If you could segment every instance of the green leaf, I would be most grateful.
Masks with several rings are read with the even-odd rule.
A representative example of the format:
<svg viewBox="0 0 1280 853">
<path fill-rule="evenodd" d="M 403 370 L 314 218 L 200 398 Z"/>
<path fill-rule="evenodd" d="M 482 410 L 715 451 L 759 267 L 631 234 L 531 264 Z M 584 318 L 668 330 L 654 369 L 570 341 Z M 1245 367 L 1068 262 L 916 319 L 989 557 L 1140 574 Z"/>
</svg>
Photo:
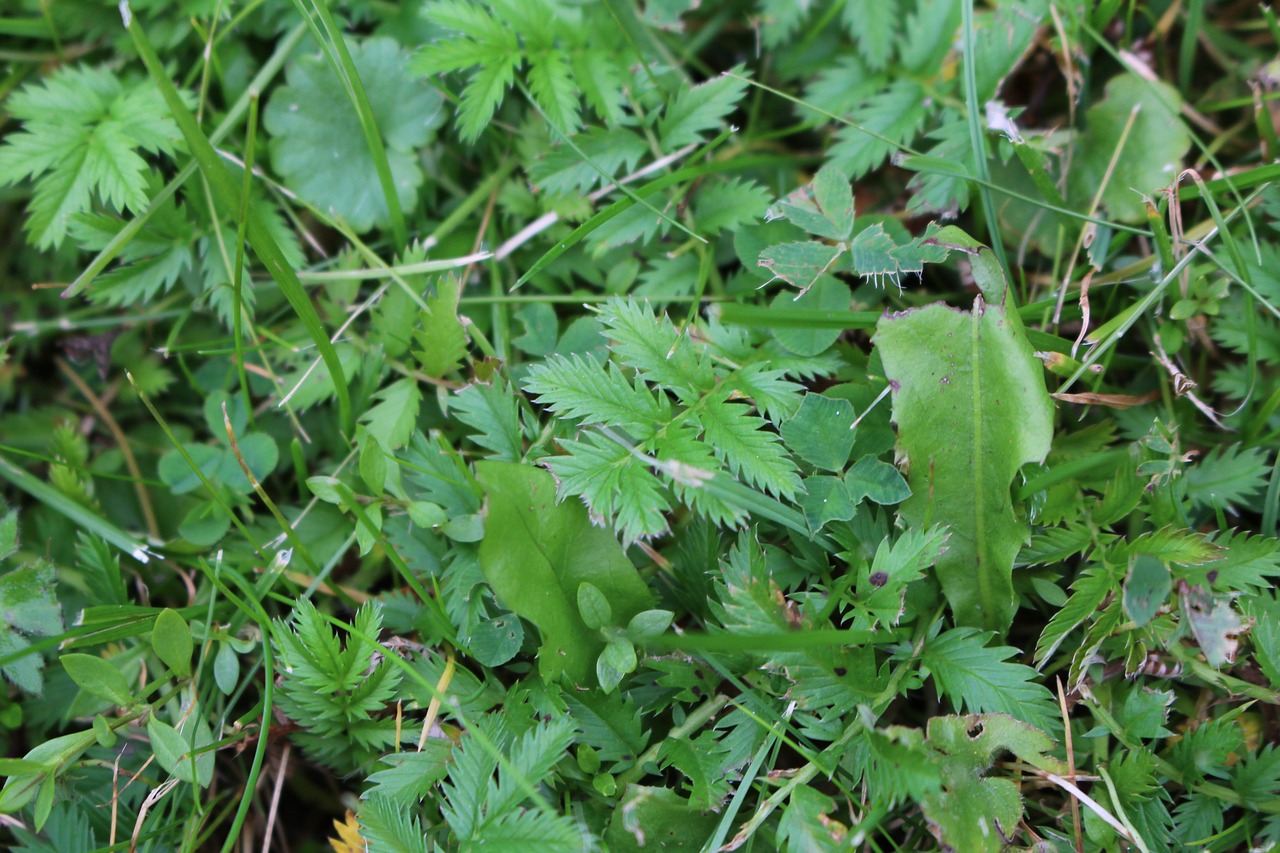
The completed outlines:
<svg viewBox="0 0 1280 853">
<path fill-rule="evenodd" d="M 53 566 L 43 560 L 36 560 L 0 575 L 0 612 L 5 622 L 0 627 L 0 657 L 18 656 L 2 668 L 5 678 L 27 693 L 37 695 L 42 692 L 44 660 L 37 651 L 20 654 L 31 645 L 22 635 L 55 636 L 63 631 L 62 611 L 54 594 L 56 579 Z M 17 519 L 12 512 L 7 519 Z"/>
<path fill-rule="evenodd" d="M 810 530 L 815 533 L 832 521 L 846 521 L 855 517 L 856 505 L 844 481 L 839 478 L 828 475 L 816 475 L 806 478 L 803 482 L 805 491 L 799 498 L 799 507 Z"/>
<path fill-rule="evenodd" d="M 214 658 L 213 667 L 215 682 L 222 693 L 228 696 L 234 692 L 238 685 L 240 669 L 239 658 L 230 643 L 224 642 L 218 644 L 218 650 Z"/>
<path fill-rule="evenodd" d="M 742 78 L 747 72 L 740 66 L 736 66 L 730 71 L 695 87 L 681 89 L 674 99 L 668 103 L 658 127 L 662 150 L 668 152 L 685 145 L 701 141 L 704 133 L 719 128 L 725 116 L 734 110 L 748 87 L 748 82 Z"/>
<path fill-rule="evenodd" d="M 769 271 L 776 278 L 782 279 L 800 290 L 799 296 L 803 296 L 830 270 L 846 249 L 843 245 L 831 246 L 812 241 L 787 243 L 771 246 L 759 255 L 758 266 Z"/>
<path fill-rule="evenodd" d="M 864 497 L 882 506 L 900 503 L 910 497 L 912 491 L 897 468 L 872 456 L 865 456 L 853 465 L 845 475 L 845 481 L 853 503 L 860 503 Z"/>
<path fill-rule="evenodd" d="M 191 745 L 177 729 L 160 720 L 153 714 L 148 719 L 146 727 L 154 754 L 161 767 L 182 781 L 194 784 L 196 780 L 195 769 L 190 759 Z"/>
<path fill-rule="evenodd" d="M 643 438 L 651 433 L 656 423 L 668 421 L 671 416 L 670 404 L 665 397 L 656 396 L 642 383 L 629 381 L 614 365 L 605 371 L 595 362 L 576 355 L 568 358 L 558 355 L 532 368 L 524 384 L 525 390 L 537 395 L 536 401 L 562 417 L 579 419 L 588 424 L 607 424 L 623 426 Z"/>
<path fill-rule="evenodd" d="M 8 115 L 23 122 L 23 130 L 9 135 L 0 149 L 0 186 L 31 179 L 37 182 L 25 226 L 30 241 L 43 250 L 60 246 L 68 232 L 68 223 L 74 215 L 89 210 L 94 196 L 107 207 L 138 213 L 147 205 L 148 162 L 137 152 L 175 154 L 180 135 L 155 87 L 144 83 L 125 84 L 107 68 L 92 68 L 81 65 L 62 69 L 20 89 L 5 101 Z"/>
<path fill-rule="evenodd" d="M 583 582 L 578 586 L 577 599 L 579 614 L 587 627 L 596 630 L 612 623 L 612 613 L 608 600 L 598 587 L 588 582 Z"/>
<path fill-rule="evenodd" d="M 839 241 L 847 241 L 852 233 L 855 214 L 853 193 L 847 176 L 837 169 L 826 165 L 814 177 L 811 184 L 794 192 L 776 206 L 775 211 L 809 233 L 821 238 Z"/>
<path fill-rule="evenodd" d="M 908 530 L 891 545 L 888 537 L 882 540 L 869 569 L 859 573 L 856 587 L 858 604 L 866 609 L 874 621 L 887 626 L 896 625 L 904 612 L 905 595 L 908 584 L 922 578 L 925 570 L 936 562 L 947 540 L 946 530 L 936 526 L 926 531 L 915 529 Z"/>
<path fill-rule="evenodd" d="M 897 150 L 897 145 L 910 142 L 920 130 L 930 112 L 930 102 L 920 84 L 908 79 L 897 79 L 868 98 L 851 113 L 850 118 L 858 126 L 842 127 L 836 134 L 836 142 L 828 151 L 829 163 L 843 171 L 855 180 L 881 165 L 888 156 Z"/>
<path fill-rule="evenodd" d="M 634 299 L 612 299 L 600 309 L 600 320 L 605 326 L 611 349 L 622 363 L 635 369 L 642 378 L 674 391 L 687 402 L 689 394 L 710 390 L 716 383 L 710 360 L 705 353 L 695 348 L 688 334 L 678 331 L 665 313 L 660 318 L 649 305 Z"/>
<path fill-rule="evenodd" d="M 1006 646 L 986 647 L 991 635 L 970 627 L 960 627 L 945 632 L 926 642 L 920 661 L 933 676 L 940 696 L 948 698 L 957 709 L 989 713 L 1003 713 L 1043 730 L 1059 729 L 1057 704 L 1047 688 L 1037 682 L 1038 673 L 1030 667 L 1008 661 L 1018 650 Z"/>
<path fill-rule="evenodd" d="M 767 423 L 760 417 L 750 414 L 748 406 L 734 403 L 716 403 L 709 399 L 696 413 L 697 421 L 705 431 L 705 440 L 734 475 L 763 490 L 788 499 L 792 499 L 801 487 L 801 482 L 794 465 L 777 434 L 766 430 Z"/>
<path fill-rule="evenodd" d="M 1085 569 L 1072 584 L 1073 593 L 1065 605 L 1056 612 L 1045 627 L 1038 642 L 1034 658 L 1038 665 L 1042 665 L 1052 656 L 1069 634 L 1097 611 L 1109 594 L 1115 590 L 1117 584 L 1104 568 L 1092 566 Z"/>
<path fill-rule="evenodd" d="M 1124 584 L 1123 606 L 1126 613 L 1137 626 L 1147 625 L 1156 615 L 1160 607 L 1164 605 L 1172 588 L 1172 580 L 1168 567 L 1160 560 L 1147 554 L 1139 554 L 1135 559 Z"/>
<path fill-rule="evenodd" d="M 591 524 L 583 507 L 572 502 L 556 505 L 554 479 L 548 474 L 532 467 L 502 462 L 481 462 L 476 464 L 477 476 L 489 499 L 484 538 L 480 546 L 480 561 L 486 579 L 503 605 L 536 625 L 543 636 L 537 663 L 544 679 L 557 682 L 564 675 L 574 684 L 585 685 L 604 643 L 583 621 L 577 607 L 578 588 L 587 581 L 603 592 L 615 620 L 624 623 L 650 606 L 650 596 L 638 573 L 610 533 Z"/>
<path fill-rule="evenodd" d="M 1143 195 L 1152 196 L 1173 182 L 1191 145 L 1191 137 L 1179 116 L 1182 100 L 1176 89 L 1162 82 L 1148 80 L 1131 73 L 1121 73 L 1107 83 L 1105 97 L 1087 111 L 1086 130 L 1080 141 L 1080 151 L 1070 173 L 1074 196 L 1091 199 L 1109 171 L 1110 175 L 1101 196 L 1102 205 L 1120 222 L 1144 222 Z M 1132 125 L 1125 140 L 1125 131 L 1132 119 Z"/>
<path fill-rule="evenodd" d="M 603 836 L 613 853 L 647 853 L 652 849 L 700 848 L 709 840 L 720 819 L 719 815 L 697 808 L 675 791 L 665 788 L 629 785 L 617 806 L 612 810 L 609 825 Z"/>
<path fill-rule="evenodd" d="M 131 706 L 135 700 L 127 681 L 118 669 L 108 661 L 98 656 L 76 653 L 67 653 L 60 656 L 60 662 L 67 673 L 74 682 L 87 692 L 118 706 Z"/>
<path fill-rule="evenodd" d="M 852 406 L 847 400 L 830 398 L 814 393 L 804 395 L 799 408 L 794 415 L 783 423 L 780 432 L 788 449 L 819 468 L 831 471 L 842 471 L 848 462 L 855 436 L 852 426 L 855 414 Z"/>
<path fill-rule="evenodd" d="M 407 443 L 416 426 L 421 394 L 416 381 L 410 378 L 404 378 L 395 382 L 378 392 L 376 396 L 383 401 L 368 409 L 360 418 L 377 441 L 388 450 L 398 449 Z"/>
<path fill-rule="evenodd" d="M 896 0 L 844 0 L 842 21 L 850 36 L 856 40 L 860 55 L 872 69 L 881 69 L 886 66 L 898 41 L 897 32 L 903 11 Z"/>
<path fill-rule="evenodd" d="M 427 308 L 420 312 L 421 328 L 415 334 L 415 340 L 421 348 L 414 353 L 426 375 L 435 378 L 441 378 L 457 370 L 467 355 L 467 335 L 457 315 L 458 301 L 461 289 L 461 282 L 453 276 L 446 276 L 440 279 L 435 293 L 426 299 Z"/>
<path fill-rule="evenodd" d="M 1201 461 L 1187 469 L 1187 494 L 1197 505 L 1220 509 L 1252 506 L 1265 489 L 1271 467 L 1265 450 L 1259 447 L 1245 448 L 1239 444 L 1222 445 L 1218 443 Z"/>
<path fill-rule="evenodd" d="M 921 804 L 932 831 L 942 844 L 954 850 L 997 853 L 1007 847 L 1006 839 L 1013 837 L 1023 814 L 1022 798 L 1013 780 L 983 777 L 1000 752 L 1011 752 L 1023 761 L 1054 773 L 1062 773 L 1067 768 L 1047 754 L 1054 746 L 1053 741 L 1041 731 L 1010 717 L 992 714 L 963 717 L 934 717 L 928 721 L 928 741 L 943 768 L 944 789 L 926 793 Z"/>
<path fill-rule="evenodd" d="M 491 384 L 473 383 L 457 393 L 450 404 L 450 415 L 477 431 L 469 434 L 469 438 L 478 445 L 493 452 L 491 458 L 499 461 L 518 462 L 524 454 L 522 430 L 520 426 L 518 396 L 505 380 L 497 379 Z"/>
<path fill-rule="evenodd" d="M 568 455 L 550 458 L 545 463 L 558 480 L 558 491 L 563 496 L 581 496 L 594 518 L 606 519 L 617 528 L 626 542 L 662 534 L 668 527 L 666 515 L 670 508 L 670 502 L 662 482 L 650 469 L 648 464 L 620 443 L 597 433 L 586 433 L 583 441 L 561 440 L 560 446 Z"/>
<path fill-rule="evenodd" d="M 428 853 L 427 838 L 413 807 L 416 803 L 398 802 L 380 794 L 363 797 L 358 814 L 360 836 L 367 845 L 367 849 L 382 851 L 386 853 Z"/>
<path fill-rule="evenodd" d="M 1016 311 L 1011 309 L 1004 275 L 990 250 L 980 246 L 971 257 L 972 269 L 984 296 L 977 299 L 972 312 L 961 312 L 939 304 L 883 317 L 873 338 L 893 387 L 893 418 L 899 429 L 899 447 L 908 460 L 912 496 L 901 505 L 902 515 L 914 524 L 945 523 L 952 531 L 948 551 L 936 565 L 940 580 L 957 622 L 1003 629 L 1010 624 L 1015 609 L 1011 575 L 1014 558 L 1028 537 L 1027 527 L 1014 516 L 1010 487 L 1021 465 L 1045 460 L 1053 434 L 1053 412 L 1042 374 Z"/>
<path fill-rule="evenodd" d="M 152 631 L 151 639 L 152 647 L 156 654 L 177 678 L 185 678 L 191 676 L 191 658 L 193 651 L 193 643 L 190 629 L 185 619 L 173 609 L 165 608 L 158 616 Z"/>
<path fill-rule="evenodd" d="M 358 465 L 361 477 L 371 494 L 378 495 L 384 493 L 387 477 L 387 457 L 386 453 L 376 439 L 366 433 L 360 444 L 360 452 Z"/>
<path fill-rule="evenodd" d="M 270 151 L 272 166 L 290 189 L 323 212 L 341 219 L 358 232 L 391 225 L 386 199 L 381 192 L 378 174 L 358 115 L 343 93 L 343 85 L 325 58 L 317 54 L 296 59 L 287 68 L 287 84 L 275 90 L 263 113 L 264 126 L 271 136 Z M 351 42 L 348 50 L 367 95 L 371 111 L 384 142 L 387 159 L 401 207 L 407 210 L 416 207 L 418 190 L 425 180 L 416 150 L 427 144 L 443 117 L 441 95 L 425 81 L 415 80 L 406 73 L 407 57 L 391 38 L 380 37 Z"/>
<path fill-rule="evenodd" d="M 711 182 L 700 189 L 694 203 L 693 214 L 699 233 L 713 236 L 725 230 L 736 230 L 738 226 L 757 221 L 763 217 L 770 201 L 768 191 L 753 181 L 735 178 L 725 181 Z"/>
<path fill-rule="evenodd" d="M 626 635 L 633 643 L 642 644 L 660 637 L 670 626 L 675 616 L 672 611 L 657 609 L 641 611 L 631 619 L 626 629 Z"/>
</svg>

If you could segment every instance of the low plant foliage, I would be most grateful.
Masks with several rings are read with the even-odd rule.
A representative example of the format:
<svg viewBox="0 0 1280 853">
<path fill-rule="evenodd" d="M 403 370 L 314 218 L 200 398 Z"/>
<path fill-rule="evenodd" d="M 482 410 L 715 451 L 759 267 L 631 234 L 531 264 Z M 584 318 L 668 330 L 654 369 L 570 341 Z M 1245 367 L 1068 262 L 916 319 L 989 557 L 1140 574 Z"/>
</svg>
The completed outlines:
<svg viewBox="0 0 1280 853">
<path fill-rule="evenodd" d="M 0 834 L 17 851 L 298 849 L 335 851 L 952 850 L 1264 850 L 1280 844 L 1280 602 L 1280 371 L 1280 114 L 1274 109 L 1280 24 L 1265 5 L 1053 0 L 608 0 L 455 0 L 405 5 L 317 0 L 104 6 L 19 0 L 5 13 L 0 162 L 5 331 L 0 343 L 0 740 Z"/>
</svg>

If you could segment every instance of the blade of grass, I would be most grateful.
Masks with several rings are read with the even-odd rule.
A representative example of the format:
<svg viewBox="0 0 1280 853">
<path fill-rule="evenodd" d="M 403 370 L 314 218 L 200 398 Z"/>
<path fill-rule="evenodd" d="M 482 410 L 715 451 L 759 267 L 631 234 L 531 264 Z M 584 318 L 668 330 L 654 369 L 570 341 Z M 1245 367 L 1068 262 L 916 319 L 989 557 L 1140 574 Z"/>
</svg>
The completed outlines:
<svg viewBox="0 0 1280 853">
<path fill-rule="evenodd" d="M 335 74 L 342 83 L 357 116 L 378 176 L 379 184 L 386 201 L 397 252 L 403 250 L 408 244 L 406 224 L 387 157 L 383 139 L 365 89 L 347 47 L 343 32 L 332 16 L 325 0 L 312 0 L 311 5 L 324 27 L 324 33 L 319 30 L 301 0 L 292 1 L 310 28 L 313 36 L 320 45 Z"/>
<path fill-rule="evenodd" d="M 256 423 L 250 395 L 243 348 L 243 305 L 242 292 L 246 235 L 252 182 L 259 99 L 258 92 L 250 92 L 250 103 L 240 204 L 233 278 L 233 334 L 236 356 L 236 363 L 242 399 L 252 426 Z"/>
<path fill-rule="evenodd" d="M 988 187 L 990 183 L 989 156 L 981 106 L 978 102 L 975 45 L 974 0 L 962 0 L 963 70 L 963 82 L 970 142 L 980 184 L 979 192 L 990 245 L 1002 269 L 1009 269 L 993 201 Z"/>
<path fill-rule="evenodd" d="M 354 426 L 349 389 L 341 363 L 306 292 L 270 232 L 250 210 L 246 230 L 248 241 L 277 284 L 316 346 L 330 374 L 338 398 L 340 423 L 343 430 L 350 432 Z M 155 52 L 141 25 L 124 1 L 120 6 L 126 27 L 141 58 L 158 87 L 219 204 L 225 210 L 235 209 L 237 196 L 234 184 L 213 147 L 183 102 Z"/>
<path fill-rule="evenodd" d="M 97 536 L 141 563 L 148 563 L 151 557 L 144 544 L 125 533 L 117 527 L 69 498 L 53 487 L 0 457 L 0 476 L 14 486 L 28 494 L 41 504 L 50 508 L 69 519 L 84 531 Z"/>
</svg>

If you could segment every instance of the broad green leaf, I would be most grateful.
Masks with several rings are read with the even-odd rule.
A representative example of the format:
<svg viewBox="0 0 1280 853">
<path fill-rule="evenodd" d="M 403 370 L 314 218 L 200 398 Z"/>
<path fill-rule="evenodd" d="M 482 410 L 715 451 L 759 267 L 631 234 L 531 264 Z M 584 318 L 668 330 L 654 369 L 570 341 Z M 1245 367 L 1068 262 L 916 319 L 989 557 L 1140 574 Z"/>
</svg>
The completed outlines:
<svg viewBox="0 0 1280 853">
<path fill-rule="evenodd" d="M 283 177 L 287 186 L 322 211 L 340 219 L 359 232 L 390 225 L 388 205 L 380 189 L 379 177 L 359 119 L 331 65 L 318 54 L 297 58 L 288 68 L 286 85 L 275 90 L 263 114 L 264 125 L 271 137 L 270 150 L 272 166 Z M 444 117 L 441 96 L 427 81 L 415 79 L 406 72 L 407 58 L 392 39 L 379 37 L 350 43 L 350 55 L 368 97 L 372 114 L 385 145 L 386 155 L 401 207 L 409 211 L 416 205 L 417 193 L 424 179 L 416 149 L 426 144 Z"/>
<path fill-rule="evenodd" d="M 847 463 L 855 436 L 852 426 L 855 415 L 852 405 L 847 400 L 830 398 L 814 393 L 807 393 L 796 413 L 784 422 L 780 431 L 788 449 L 819 468 L 831 471 L 842 471 Z"/>
<path fill-rule="evenodd" d="M 1026 763 L 1053 773 L 1065 773 L 1065 765 L 1048 754 L 1054 747 L 1054 741 L 1037 728 L 1005 715 L 984 715 L 933 717 L 928 724 L 928 745 L 932 747 L 943 770 L 944 790 L 926 793 L 921 803 L 931 830 L 940 843 L 954 850 L 998 853 L 1008 847 L 1005 839 L 1013 837 L 1023 813 L 1022 799 L 1014 780 L 984 777 L 1000 753 L 1009 752 Z"/>
<path fill-rule="evenodd" d="M 969 253 L 975 278 L 982 292 L 970 313 L 939 304 L 885 316 L 878 325 L 874 339 L 893 387 L 893 418 L 898 427 L 900 449 L 907 459 L 912 496 L 901 505 L 902 515 L 918 527 L 943 523 L 952 530 L 947 552 L 937 563 L 938 576 L 958 623 L 1004 630 L 1011 622 L 1015 608 L 1012 586 L 1012 562 L 1028 537 L 1028 527 L 1014 515 L 1010 485 L 1022 465 L 1045 460 L 1052 438 L 1053 412 L 1040 367 L 1009 298 L 1004 274 L 989 248 L 954 246 Z"/>
<path fill-rule="evenodd" d="M 651 605 L 650 595 L 641 578 L 609 531 L 592 525 L 583 506 L 574 501 L 556 505 L 555 480 L 545 471 L 515 463 L 481 462 L 476 465 L 478 480 L 487 493 L 485 532 L 479 552 L 483 574 L 502 604 L 538 627 L 542 640 L 538 658 L 540 674 L 551 682 L 565 676 L 576 685 L 587 685 L 595 660 L 605 645 L 599 636 L 586 625 L 578 612 L 578 586 L 587 581 L 605 594 L 614 620 L 622 625 Z"/>
<path fill-rule="evenodd" d="M 240 666 L 238 656 L 230 643 L 224 642 L 218 644 L 218 650 L 214 658 L 213 667 L 215 682 L 222 693 L 228 696 L 232 694 L 238 685 Z"/>
<path fill-rule="evenodd" d="M 135 701 L 127 682 L 119 670 L 108 661 L 98 656 L 76 653 L 69 653 L 61 656 L 60 661 L 64 669 L 74 682 L 87 692 L 119 706 L 129 706 Z"/>
<path fill-rule="evenodd" d="M 1192 141 L 1179 114 L 1182 101 L 1178 91 L 1165 83 L 1147 80 L 1130 73 L 1122 73 L 1108 82 L 1104 99 L 1090 109 L 1086 115 L 1087 130 L 1079 142 L 1081 150 L 1070 174 L 1080 199 L 1092 198 L 1110 168 L 1111 173 L 1102 194 L 1102 204 L 1116 218 L 1124 222 L 1139 222 L 1145 219 L 1143 195 L 1154 196 L 1157 191 L 1173 183 Z"/>
<path fill-rule="evenodd" d="M 591 629 L 599 629 L 612 623 L 612 612 L 608 600 L 599 588 L 588 582 L 584 582 L 579 585 L 577 595 L 578 609 L 584 623 Z"/>
<path fill-rule="evenodd" d="M 0 813 L 15 813 L 30 801 L 47 779 L 54 778 L 61 773 L 86 750 L 96 743 L 97 737 L 92 729 L 51 738 L 31 749 L 23 756 L 23 760 L 40 766 L 45 769 L 9 777 L 0 791 Z"/>
<path fill-rule="evenodd" d="M 180 614 L 173 610 L 166 608 L 157 617 L 151 636 L 152 646 L 156 654 L 175 676 L 182 678 L 190 676 L 193 644 L 190 628 Z"/>
<path fill-rule="evenodd" d="M 788 291 L 781 291 L 771 303 L 771 307 L 781 310 L 795 309 L 804 310 L 845 311 L 850 307 L 850 293 L 847 286 L 832 276 L 823 276 L 818 279 L 806 293 L 796 296 Z M 842 330 L 822 328 L 790 328 L 780 327 L 772 329 L 773 336 L 786 350 L 796 355 L 807 357 L 815 356 L 827 350 L 840 336 Z"/>
<path fill-rule="evenodd" d="M 709 839 L 720 819 L 719 815 L 696 808 L 672 789 L 631 785 L 626 790 L 621 801 L 612 812 L 612 818 L 604 836 L 610 850 L 616 853 L 646 853 L 651 850 L 672 849 L 682 846 L 688 849 L 698 849 Z"/>
</svg>

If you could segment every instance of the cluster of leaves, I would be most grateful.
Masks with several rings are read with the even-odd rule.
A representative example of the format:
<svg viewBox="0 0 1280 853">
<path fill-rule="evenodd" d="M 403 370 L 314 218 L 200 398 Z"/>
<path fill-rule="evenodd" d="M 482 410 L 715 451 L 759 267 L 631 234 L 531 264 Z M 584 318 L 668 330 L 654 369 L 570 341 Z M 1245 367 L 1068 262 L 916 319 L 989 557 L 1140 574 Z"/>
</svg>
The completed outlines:
<svg viewBox="0 0 1280 853">
<path fill-rule="evenodd" d="M 236 12 L 196 3 L 180 21 L 152 3 L 104 16 L 84 4 L 21 2 L 0 28 L 16 37 L 0 153 L 11 337 L 0 344 L 0 477 L 13 504 L 0 521 L 0 813 L 14 850 L 63 851 L 146 843 L 162 850 L 237 843 L 301 808 L 333 819 L 333 850 L 951 849 L 1240 849 L 1280 843 L 1280 602 L 1280 467 L 1280 197 L 1273 185 L 1279 121 L 1268 108 L 1279 25 L 1269 9 L 1039 0 L 735 0 L 731 3 L 448 0 L 424 5 L 259 2 Z M 1214 175 L 1169 193 L 1195 146 Z M 327 843 L 310 821 L 295 846 Z M 71 281 L 61 298 L 27 282 Z M 264 773 L 280 794 L 265 806 Z"/>
</svg>

